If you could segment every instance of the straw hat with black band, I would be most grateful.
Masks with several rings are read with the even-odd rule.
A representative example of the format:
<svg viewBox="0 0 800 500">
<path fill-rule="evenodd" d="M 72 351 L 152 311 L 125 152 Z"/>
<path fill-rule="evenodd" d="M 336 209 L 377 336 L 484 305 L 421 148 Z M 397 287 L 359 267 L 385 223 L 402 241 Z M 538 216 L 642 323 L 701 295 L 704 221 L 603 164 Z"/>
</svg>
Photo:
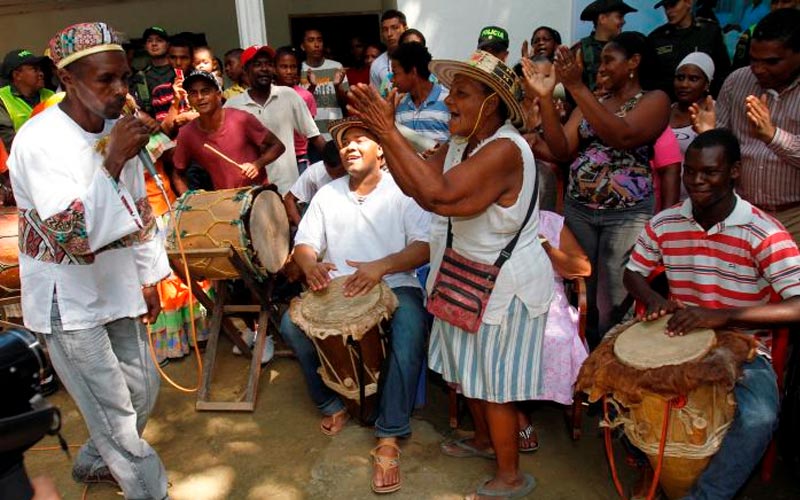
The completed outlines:
<svg viewBox="0 0 800 500">
<path fill-rule="evenodd" d="M 344 146 L 343 141 L 343 137 L 347 130 L 356 127 L 366 130 L 372 137 L 375 142 L 379 142 L 375 133 L 361 119 L 352 116 L 344 118 L 330 121 L 328 125 L 328 131 L 336 145 L 340 149 Z"/>
<path fill-rule="evenodd" d="M 523 110 L 515 97 L 517 88 L 517 78 L 514 72 L 499 59 L 485 51 L 476 50 L 466 62 L 450 60 L 433 60 L 429 65 L 429 69 L 443 85 L 450 87 L 455 76 L 460 74 L 478 81 L 492 89 L 502 100 L 508 109 L 509 119 L 514 126 L 518 128 L 523 127 Z"/>
</svg>

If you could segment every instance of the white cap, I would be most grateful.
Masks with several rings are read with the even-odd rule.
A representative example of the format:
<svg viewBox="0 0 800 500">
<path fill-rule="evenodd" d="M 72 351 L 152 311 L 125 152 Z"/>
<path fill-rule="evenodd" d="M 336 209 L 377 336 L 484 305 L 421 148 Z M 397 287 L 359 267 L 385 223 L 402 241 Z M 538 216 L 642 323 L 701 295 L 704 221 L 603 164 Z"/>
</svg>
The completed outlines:
<svg viewBox="0 0 800 500">
<path fill-rule="evenodd" d="M 676 71 L 687 64 L 691 64 L 697 66 L 706 76 L 709 82 L 713 80 L 715 69 L 714 61 L 709 55 L 703 52 L 692 52 L 685 57 L 679 64 L 676 69 Z"/>
</svg>

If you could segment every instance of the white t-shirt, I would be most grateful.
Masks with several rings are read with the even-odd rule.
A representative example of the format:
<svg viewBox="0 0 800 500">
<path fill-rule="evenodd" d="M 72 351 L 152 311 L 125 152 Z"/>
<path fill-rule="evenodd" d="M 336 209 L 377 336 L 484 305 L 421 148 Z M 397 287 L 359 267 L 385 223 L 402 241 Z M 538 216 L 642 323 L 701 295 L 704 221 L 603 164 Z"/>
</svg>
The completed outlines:
<svg viewBox="0 0 800 500">
<path fill-rule="evenodd" d="M 320 132 L 322 132 L 327 141 L 331 139 L 328 133 L 328 125 L 329 121 L 343 118 L 343 113 L 338 101 L 335 88 L 333 81 L 336 71 L 343 67 L 341 63 L 326 58 L 321 65 L 316 67 L 309 66 L 306 62 L 302 62 L 301 75 L 301 85 L 307 88 L 309 84 L 306 76 L 308 68 L 312 70 L 316 78 L 316 87 L 313 94 L 317 105 L 317 113 L 315 119 Z M 342 82 L 342 87 L 345 91 L 349 88 L 346 75 Z"/>
<path fill-rule="evenodd" d="M 365 262 L 377 260 L 402 250 L 415 241 L 429 242 L 430 214 L 422 209 L 413 199 L 403 194 L 389 173 L 381 172 L 381 179 L 375 189 L 360 203 L 355 194 L 349 188 L 349 175 L 337 179 L 322 187 L 312 199 L 306 212 L 299 225 L 294 245 L 308 245 L 320 255 L 324 255 L 323 260 L 334 264 L 337 269 L 331 272 L 333 277 L 352 274 L 357 270 L 347 265 L 346 260 Z M 392 288 L 404 286 L 420 287 L 413 270 L 383 276 L 384 281 Z"/>
<path fill-rule="evenodd" d="M 290 190 L 291 193 L 296 197 L 299 202 L 307 203 L 311 200 L 321 187 L 329 183 L 333 180 L 328 173 L 322 160 L 309 166 L 299 177 Z"/>
<path fill-rule="evenodd" d="M 268 180 L 276 185 L 281 195 L 286 194 L 298 177 L 297 161 L 294 146 L 294 130 L 307 138 L 317 137 L 320 133 L 305 103 L 292 88 L 272 85 L 270 95 L 263 106 L 254 101 L 247 91 L 237 95 L 226 101 L 224 107 L 237 109 L 251 113 L 282 142 L 286 149 L 282 155 L 267 167 Z"/>
</svg>

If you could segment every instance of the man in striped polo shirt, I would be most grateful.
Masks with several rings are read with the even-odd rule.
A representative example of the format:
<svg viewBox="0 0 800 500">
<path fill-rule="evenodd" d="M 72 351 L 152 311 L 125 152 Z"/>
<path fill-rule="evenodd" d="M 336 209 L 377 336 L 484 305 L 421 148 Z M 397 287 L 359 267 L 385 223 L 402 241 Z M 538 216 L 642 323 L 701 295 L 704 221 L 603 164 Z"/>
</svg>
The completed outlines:
<svg viewBox="0 0 800 500">
<path fill-rule="evenodd" d="M 431 74 L 428 68 L 432 56 L 422 43 L 401 43 L 391 55 L 392 83 L 399 93 L 405 95 L 398 104 L 395 113 L 396 122 L 437 143 L 447 142 L 450 137 L 449 127 L 450 113 L 445 101 L 450 92 L 442 85 L 430 81 Z"/>
<path fill-rule="evenodd" d="M 665 314 L 674 313 L 667 325 L 666 335 L 683 335 L 697 328 L 740 328 L 757 331 L 800 321 L 800 253 L 790 234 L 773 218 L 735 194 L 733 188 L 741 170 L 741 151 L 735 136 L 726 129 L 716 129 L 699 134 L 686 151 L 683 179 L 690 197 L 683 204 L 660 212 L 649 222 L 638 239 L 625 272 L 624 283 L 631 295 L 647 306 L 646 319 L 654 319 Z M 760 355 L 743 367 L 743 375 L 734 388 L 737 407 L 735 416 L 718 452 L 700 477 L 687 498 L 732 498 L 746 481 L 768 445 L 777 422 L 779 403 L 775 374 L 766 356 Z M 663 298 L 651 288 L 646 279 L 661 263 L 665 266 L 671 298 Z"/>
</svg>

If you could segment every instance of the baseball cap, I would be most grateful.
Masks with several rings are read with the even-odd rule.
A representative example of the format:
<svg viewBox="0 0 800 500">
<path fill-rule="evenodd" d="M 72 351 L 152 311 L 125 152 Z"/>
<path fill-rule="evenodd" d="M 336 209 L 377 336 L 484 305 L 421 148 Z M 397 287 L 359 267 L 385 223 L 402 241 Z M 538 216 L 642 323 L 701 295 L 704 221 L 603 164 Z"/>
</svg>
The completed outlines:
<svg viewBox="0 0 800 500">
<path fill-rule="evenodd" d="M 15 49 L 6 54 L 3 63 L 3 72 L 6 76 L 10 76 L 13 71 L 23 65 L 31 65 L 38 66 L 48 57 L 40 56 L 36 56 L 30 51 L 23 49 Z"/>
<path fill-rule="evenodd" d="M 212 84 L 218 90 L 222 90 L 218 81 L 216 77 L 212 74 L 208 72 L 200 70 L 193 70 L 184 80 L 183 85 L 184 89 L 188 89 L 188 88 L 193 81 L 200 80 L 204 80 Z"/>
<path fill-rule="evenodd" d="M 255 45 L 244 49 L 240 56 L 240 62 L 243 67 L 259 53 L 264 52 L 270 57 L 274 59 L 276 53 L 274 49 L 268 45 L 258 46 L 260 45 Z"/>
<path fill-rule="evenodd" d="M 166 30 L 158 26 L 152 26 L 145 29 L 142 35 L 142 39 L 146 41 L 150 35 L 156 35 L 163 39 L 163 40 L 167 41 L 169 40 L 169 36 Z"/>
<path fill-rule="evenodd" d="M 507 31 L 501 27 L 493 26 L 486 26 L 480 32 L 477 48 L 481 49 L 485 47 L 493 45 L 497 46 L 501 46 L 507 49 L 509 45 L 509 36 Z"/>
</svg>

